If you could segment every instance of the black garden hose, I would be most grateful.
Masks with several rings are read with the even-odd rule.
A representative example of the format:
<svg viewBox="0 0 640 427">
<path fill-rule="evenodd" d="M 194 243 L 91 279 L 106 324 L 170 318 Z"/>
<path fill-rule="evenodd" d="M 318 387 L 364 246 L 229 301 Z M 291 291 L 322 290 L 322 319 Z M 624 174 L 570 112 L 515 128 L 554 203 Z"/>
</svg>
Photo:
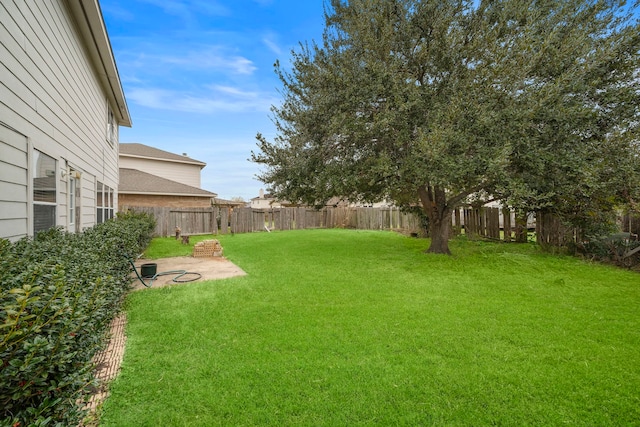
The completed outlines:
<svg viewBox="0 0 640 427">
<path fill-rule="evenodd" d="M 189 272 L 185 270 L 175 270 L 157 273 L 152 276 L 148 285 L 139 273 L 134 263 L 132 258 L 127 254 L 123 252 L 123 256 L 125 256 L 131 265 L 137 277 L 144 286 L 148 288 L 152 286 L 154 280 L 159 276 L 175 274 L 176 275 L 172 280 L 173 282 L 178 283 L 185 283 L 197 280 L 202 277 L 200 273 L 193 272 Z M 185 276 L 190 275 L 194 276 L 193 278 L 185 279 L 180 279 Z"/>
</svg>

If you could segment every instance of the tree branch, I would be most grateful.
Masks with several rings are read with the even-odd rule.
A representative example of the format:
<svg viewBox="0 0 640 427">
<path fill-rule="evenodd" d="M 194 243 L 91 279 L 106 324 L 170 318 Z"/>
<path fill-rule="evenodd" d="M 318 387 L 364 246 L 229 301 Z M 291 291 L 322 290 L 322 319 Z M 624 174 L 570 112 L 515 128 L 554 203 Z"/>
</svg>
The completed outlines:
<svg viewBox="0 0 640 427">
<path fill-rule="evenodd" d="M 447 204 L 451 206 L 452 207 L 454 207 L 459 204 L 459 202 L 471 194 L 481 190 L 485 187 L 484 183 L 475 186 L 454 196 L 449 199 Z"/>
</svg>

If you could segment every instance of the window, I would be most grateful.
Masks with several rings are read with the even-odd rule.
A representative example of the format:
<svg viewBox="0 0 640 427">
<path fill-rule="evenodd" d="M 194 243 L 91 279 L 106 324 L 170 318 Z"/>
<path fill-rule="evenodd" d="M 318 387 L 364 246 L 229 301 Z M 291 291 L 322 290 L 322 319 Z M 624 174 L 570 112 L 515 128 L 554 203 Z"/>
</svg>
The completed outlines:
<svg viewBox="0 0 640 427">
<path fill-rule="evenodd" d="M 118 130 L 113 112 L 112 112 L 111 108 L 108 108 L 107 119 L 107 127 L 106 138 L 109 143 L 113 146 L 118 143 L 118 136 L 117 134 Z"/>
<path fill-rule="evenodd" d="M 57 195 L 56 182 L 56 159 L 34 149 L 33 190 L 34 226 L 34 234 L 40 231 L 46 230 L 56 225 L 56 199 Z"/>
<path fill-rule="evenodd" d="M 108 218 L 111 219 L 114 217 L 114 189 L 112 188 L 108 188 L 108 197 L 109 203 L 107 208 L 108 214 Z"/>
<path fill-rule="evenodd" d="M 80 210 L 81 206 L 80 193 L 80 173 L 72 169 L 71 169 L 68 183 L 69 203 L 68 205 L 69 209 L 69 231 L 80 232 Z"/>
<path fill-rule="evenodd" d="M 114 216 L 114 190 L 113 188 L 105 187 L 105 198 L 106 202 L 105 209 L 105 218 L 108 219 L 112 219 Z"/>
<path fill-rule="evenodd" d="M 96 202 L 97 216 L 96 221 L 98 224 L 104 222 L 103 215 L 103 185 L 101 182 L 97 182 L 96 197 Z"/>
<path fill-rule="evenodd" d="M 114 190 L 108 186 L 100 182 L 97 183 L 96 196 L 97 218 L 97 223 L 101 223 L 105 221 L 114 217 Z"/>
</svg>

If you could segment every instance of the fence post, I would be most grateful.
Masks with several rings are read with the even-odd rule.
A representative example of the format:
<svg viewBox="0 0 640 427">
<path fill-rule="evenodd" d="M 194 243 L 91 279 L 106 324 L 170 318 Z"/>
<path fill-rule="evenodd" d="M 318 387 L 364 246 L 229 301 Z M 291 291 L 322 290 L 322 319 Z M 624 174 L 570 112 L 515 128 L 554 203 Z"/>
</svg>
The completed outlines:
<svg viewBox="0 0 640 427">
<path fill-rule="evenodd" d="M 460 235 L 461 233 L 461 223 L 460 208 L 455 208 L 454 211 L 454 225 L 452 229 L 452 233 L 455 237 L 455 235 Z"/>
<path fill-rule="evenodd" d="M 504 241 L 506 242 L 510 242 L 511 240 L 511 212 L 510 208 L 504 208 L 502 209 L 503 221 L 503 229 Z"/>
<path fill-rule="evenodd" d="M 515 218 L 515 241 L 518 243 L 527 243 L 527 218 L 528 214 L 525 210 L 521 209 L 516 209 Z"/>
<path fill-rule="evenodd" d="M 223 234 L 228 234 L 229 230 L 229 225 L 230 215 L 231 209 L 227 208 L 221 210 L 220 215 L 220 233 Z"/>
<path fill-rule="evenodd" d="M 472 239 L 474 238 L 475 230 L 475 217 L 473 213 L 473 209 L 467 208 L 463 209 L 464 223 L 464 227 L 467 238 Z"/>
<path fill-rule="evenodd" d="M 478 209 L 474 208 L 471 208 L 469 213 L 470 225 L 470 237 L 473 239 L 480 235 L 479 224 L 479 214 Z"/>
</svg>

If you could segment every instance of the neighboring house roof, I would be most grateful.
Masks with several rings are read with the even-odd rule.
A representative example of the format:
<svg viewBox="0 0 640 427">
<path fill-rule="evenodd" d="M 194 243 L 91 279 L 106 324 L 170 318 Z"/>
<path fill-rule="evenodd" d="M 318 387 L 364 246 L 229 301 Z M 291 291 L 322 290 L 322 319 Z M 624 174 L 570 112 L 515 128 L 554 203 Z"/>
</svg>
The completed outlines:
<svg viewBox="0 0 640 427">
<path fill-rule="evenodd" d="M 270 199 L 275 201 L 276 199 L 272 195 L 267 193 L 263 195 L 255 197 L 249 200 L 261 200 L 263 199 L 268 200 Z"/>
<path fill-rule="evenodd" d="M 217 194 L 205 190 L 180 183 L 151 174 L 133 169 L 119 168 L 119 181 L 118 192 L 124 194 L 164 195 L 205 197 L 214 198 Z"/>
<path fill-rule="evenodd" d="M 247 204 L 246 202 L 240 201 L 235 201 L 219 198 L 215 197 L 212 204 L 216 205 L 237 206 L 243 206 Z"/>
<path fill-rule="evenodd" d="M 119 143 L 119 156 L 142 158 L 173 162 L 193 164 L 204 168 L 207 164 L 184 155 L 179 155 L 139 143 Z"/>
<path fill-rule="evenodd" d="M 67 1 L 74 16 L 84 40 L 88 45 L 89 54 L 96 68 L 96 73 L 106 91 L 107 97 L 113 108 L 113 111 L 119 125 L 131 127 L 132 123 L 113 53 L 98 0 Z"/>
</svg>

